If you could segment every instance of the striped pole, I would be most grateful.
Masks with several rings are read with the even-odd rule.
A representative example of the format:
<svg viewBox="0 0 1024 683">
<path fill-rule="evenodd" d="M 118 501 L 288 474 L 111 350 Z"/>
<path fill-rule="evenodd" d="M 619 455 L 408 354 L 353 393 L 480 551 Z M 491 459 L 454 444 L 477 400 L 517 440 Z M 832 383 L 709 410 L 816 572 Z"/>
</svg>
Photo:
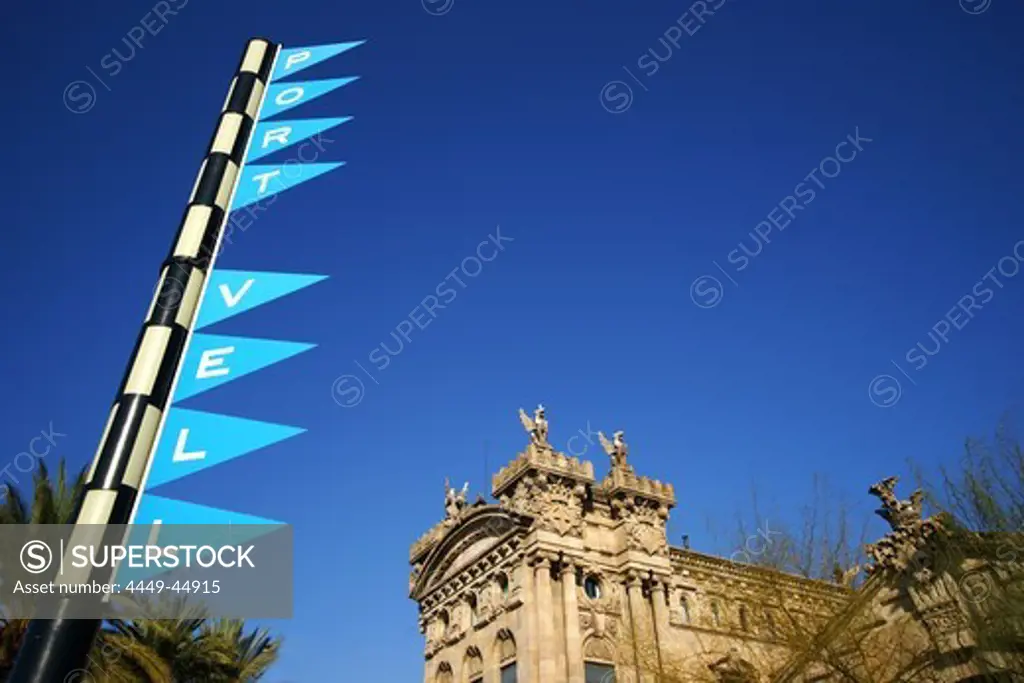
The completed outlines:
<svg viewBox="0 0 1024 683">
<path fill-rule="evenodd" d="M 263 39 L 251 39 L 246 46 L 170 253 L 163 265 L 158 285 L 89 472 L 82 498 L 78 503 L 73 538 L 81 531 L 88 536 L 88 525 L 114 525 L 131 523 L 169 404 L 204 290 L 223 236 L 224 226 L 248 147 L 280 46 Z M 61 602 L 55 620 L 32 620 L 8 681 L 12 683 L 74 683 L 85 678 L 86 660 L 103 620 L 99 619 L 72 619 L 59 615 L 67 612 L 68 602 Z M 109 577 L 95 579 L 104 584 Z"/>
</svg>

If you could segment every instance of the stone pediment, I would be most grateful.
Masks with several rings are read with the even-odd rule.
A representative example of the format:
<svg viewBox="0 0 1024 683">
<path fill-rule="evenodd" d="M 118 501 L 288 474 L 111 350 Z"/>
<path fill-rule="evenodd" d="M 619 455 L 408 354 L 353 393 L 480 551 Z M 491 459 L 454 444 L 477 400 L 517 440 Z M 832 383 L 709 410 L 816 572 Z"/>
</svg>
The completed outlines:
<svg viewBox="0 0 1024 683">
<path fill-rule="evenodd" d="M 423 560 L 410 592 L 412 598 L 418 600 L 469 566 L 475 563 L 496 548 L 515 531 L 525 532 L 529 524 L 516 515 L 501 509 L 496 505 L 473 507 L 455 524 L 448 528 Z"/>
</svg>

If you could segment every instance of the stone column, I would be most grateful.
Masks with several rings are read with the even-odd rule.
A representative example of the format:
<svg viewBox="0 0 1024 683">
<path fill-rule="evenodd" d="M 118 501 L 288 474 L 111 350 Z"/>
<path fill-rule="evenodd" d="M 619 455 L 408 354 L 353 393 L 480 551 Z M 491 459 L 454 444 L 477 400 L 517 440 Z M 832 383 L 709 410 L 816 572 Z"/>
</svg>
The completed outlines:
<svg viewBox="0 0 1024 683">
<path fill-rule="evenodd" d="M 518 608 L 520 615 L 521 633 L 516 633 L 517 641 L 517 667 L 519 680 L 523 683 L 538 683 L 538 642 L 537 587 L 530 558 L 524 558 L 521 568 L 523 587 L 523 604 Z"/>
<path fill-rule="evenodd" d="M 495 648 L 496 642 L 493 634 L 489 639 L 480 640 L 478 635 L 477 643 L 481 652 L 483 668 L 483 683 L 500 683 L 500 663 L 498 654 Z M 491 591 L 492 610 L 501 599 L 501 595 L 498 591 L 493 576 L 485 591 Z M 525 653 L 528 642 L 525 638 L 517 642 L 520 648 L 520 667 L 525 669 Z M 489 627 L 477 632 L 480 636 L 485 633 L 495 634 L 496 630 L 493 624 Z M 512 627 L 520 637 L 527 629 L 521 626 L 518 628 Z M 515 620 L 521 624 L 523 616 L 519 615 Z M 478 594 L 478 600 L 482 598 L 483 593 Z M 510 575 L 507 579 L 511 581 Z M 523 677 L 524 681 L 529 679 Z"/>
<path fill-rule="evenodd" d="M 561 566 L 561 577 L 564 612 L 564 621 L 566 636 L 565 652 L 567 665 L 566 674 L 568 683 L 584 683 L 585 677 L 581 639 L 576 581 L 576 567 L 570 562 L 564 561 Z"/>
<path fill-rule="evenodd" d="M 538 640 L 539 666 L 539 683 L 555 683 L 556 679 L 554 622 L 551 578 L 550 578 L 552 563 L 549 557 L 541 555 L 535 566 L 536 611 L 538 628 L 535 634 Z"/>
<path fill-rule="evenodd" d="M 430 625 L 422 620 L 420 622 L 420 631 L 424 636 L 424 655 L 430 636 Z M 430 683 L 433 677 L 432 674 L 432 661 L 429 659 L 425 659 L 424 670 L 424 683 Z"/>
<path fill-rule="evenodd" d="M 631 624 L 631 630 L 634 647 L 635 672 L 635 680 L 643 683 L 652 677 L 648 674 L 643 674 L 645 670 L 650 671 L 652 664 L 650 660 L 650 633 L 647 626 L 646 611 L 642 590 L 642 579 L 636 574 L 631 572 L 626 584 L 627 598 Z"/>
<path fill-rule="evenodd" d="M 658 657 L 657 661 L 659 673 L 663 673 L 662 650 L 667 642 L 669 630 L 669 620 L 668 607 L 666 599 L 666 580 L 658 578 L 652 585 L 651 596 L 653 609 L 654 639 Z"/>
</svg>

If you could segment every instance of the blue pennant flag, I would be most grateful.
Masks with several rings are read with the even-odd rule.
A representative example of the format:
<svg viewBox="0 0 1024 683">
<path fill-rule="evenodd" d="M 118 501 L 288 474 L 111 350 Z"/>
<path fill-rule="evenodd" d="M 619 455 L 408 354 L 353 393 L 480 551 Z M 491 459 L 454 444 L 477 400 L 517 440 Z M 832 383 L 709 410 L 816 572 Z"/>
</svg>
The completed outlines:
<svg viewBox="0 0 1024 683">
<path fill-rule="evenodd" d="M 231 210 L 237 210 L 272 196 L 342 166 L 344 162 L 327 163 L 264 165 L 245 166 L 242 170 L 238 188 L 231 206 Z"/>
<path fill-rule="evenodd" d="M 251 162 L 314 136 L 324 131 L 349 121 L 352 117 L 279 121 L 258 124 L 255 128 L 247 157 L 247 163 Z"/>
<path fill-rule="evenodd" d="M 141 499 L 128 537 L 125 541 L 126 545 L 167 547 L 174 546 L 180 547 L 209 545 L 215 548 L 226 545 L 243 545 L 284 527 L 284 523 L 251 515 L 146 494 Z M 116 572 L 116 579 L 122 586 L 129 581 L 147 580 L 176 570 L 170 567 L 152 566 L 129 566 L 123 563 Z M 179 558 L 183 558 L 183 552 L 178 552 Z"/>
<path fill-rule="evenodd" d="M 251 338 L 222 336 L 196 333 L 189 344 L 173 399 L 175 403 L 264 368 L 313 348 L 313 344 Z"/>
<path fill-rule="evenodd" d="M 168 414 L 147 481 L 147 488 L 151 489 L 247 454 L 306 431 L 299 428 L 173 407 Z"/>
<path fill-rule="evenodd" d="M 177 525 L 256 525 L 264 527 L 281 526 L 285 523 L 242 513 L 152 495 L 147 493 L 141 499 L 132 524 L 137 525 L 170 524 Z M 238 529 L 240 541 L 245 529 Z"/>
<path fill-rule="evenodd" d="M 315 46 L 282 49 L 278 55 L 275 67 L 271 80 L 276 81 L 289 76 L 311 66 L 315 65 L 341 53 L 362 45 L 365 41 L 360 39 L 359 41 L 345 42 Z"/>
<path fill-rule="evenodd" d="M 260 120 L 266 119 L 312 100 L 358 79 L 359 76 L 315 81 L 293 82 L 269 85 L 260 113 Z"/>
<path fill-rule="evenodd" d="M 207 292 L 193 329 L 198 330 L 295 292 L 324 280 L 328 276 L 250 271 L 214 270 L 210 277 Z"/>
</svg>

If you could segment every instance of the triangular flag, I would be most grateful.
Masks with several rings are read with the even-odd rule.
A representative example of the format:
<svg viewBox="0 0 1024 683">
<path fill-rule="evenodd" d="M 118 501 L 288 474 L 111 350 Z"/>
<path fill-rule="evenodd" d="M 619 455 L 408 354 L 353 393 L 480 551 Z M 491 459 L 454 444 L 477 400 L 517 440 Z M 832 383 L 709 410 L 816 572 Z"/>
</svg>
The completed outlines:
<svg viewBox="0 0 1024 683">
<path fill-rule="evenodd" d="M 325 279 L 328 276 L 249 271 L 214 270 L 208 282 L 208 289 L 194 327 L 196 331 L 302 289 Z"/>
<path fill-rule="evenodd" d="M 297 120 L 268 122 L 259 124 L 255 127 L 246 162 L 252 162 L 279 150 L 284 149 L 324 131 L 351 120 L 352 117 Z"/>
<path fill-rule="evenodd" d="M 359 76 L 315 81 L 292 82 L 268 85 L 266 95 L 260 113 L 260 120 L 264 120 L 312 100 L 358 79 Z"/>
<path fill-rule="evenodd" d="M 247 454 L 306 431 L 299 428 L 173 407 L 169 411 L 147 480 L 147 488 L 151 489 Z"/>
<path fill-rule="evenodd" d="M 231 206 L 231 210 L 237 210 L 291 188 L 344 165 L 344 162 L 327 163 L 265 165 L 245 166 L 242 170 L 237 190 Z"/>
<path fill-rule="evenodd" d="M 244 376 L 313 348 L 313 344 L 251 338 L 222 336 L 196 333 L 192 339 L 185 357 L 173 401 L 180 401 Z"/>
<path fill-rule="evenodd" d="M 282 49 L 278 55 L 276 65 L 271 80 L 275 81 L 293 74 L 363 44 L 365 40 L 345 42 L 316 46 Z"/>
<path fill-rule="evenodd" d="M 180 547 L 178 555 L 181 560 L 178 568 L 157 566 L 130 566 L 126 562 L 117 568 L 116 579 L 123 586 L 128 582 L 152 578 L 168 572 L 184 571 L 184 547 L 210 546 L 214 547 L 243 545 L 285 527 L 284 523 L 251 515 L 145 494 L 142 498 L 124 544 L 128 546 Z M 194 554 L 192 568 L 197 566 Z"/>
<path fill-rule="evenodd" d="M 167 498 L 146 493 L 142 496 L 132 525 L 151 525 L 155 524 L 176 525 L 243 525 L 238 531 L 238 541 L 245 538 L 245 525 L 265 527 L 277 527 L 285 524 L 277 521 L 237 512 Z M 163 546 L 162 539 L 158 535 L 158 543 Z M 233 538 L 235 532 L 231 530 Z M 251 535 L 247 539 L 256 537 Z"/>
</svg>

